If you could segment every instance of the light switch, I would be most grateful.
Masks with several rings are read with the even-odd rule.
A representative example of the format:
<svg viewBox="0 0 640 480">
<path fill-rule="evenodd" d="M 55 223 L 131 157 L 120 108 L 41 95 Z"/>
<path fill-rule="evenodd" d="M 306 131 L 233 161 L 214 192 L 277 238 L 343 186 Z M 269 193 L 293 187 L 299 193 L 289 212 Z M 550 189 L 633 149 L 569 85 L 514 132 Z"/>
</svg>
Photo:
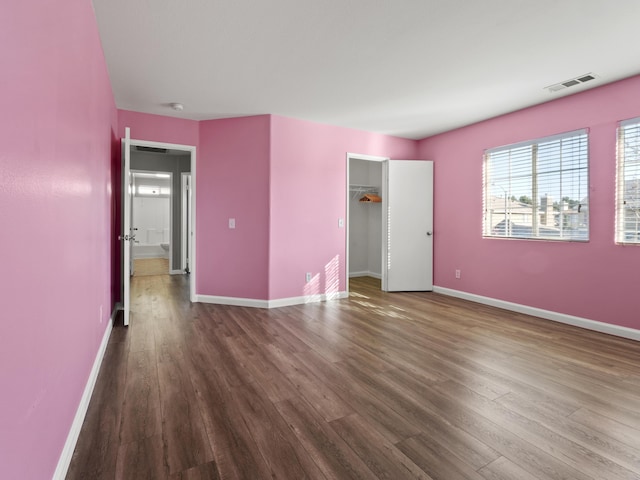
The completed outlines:
<svg viewBox="0 0 640 480">
<path fill-rule="evenodd" d="M 343 228 L 344 226 L 344 220 L 345 219 L 341 218 L 340 217 L 338 222 L 339 228 Z"/>
<path fill-rule="evenodd" d="M 236 227 L 236 222 L 235 218 L 229 218 L 228 225 L 229 225 L 229 229 L 235 229 Z"/>
</svg>

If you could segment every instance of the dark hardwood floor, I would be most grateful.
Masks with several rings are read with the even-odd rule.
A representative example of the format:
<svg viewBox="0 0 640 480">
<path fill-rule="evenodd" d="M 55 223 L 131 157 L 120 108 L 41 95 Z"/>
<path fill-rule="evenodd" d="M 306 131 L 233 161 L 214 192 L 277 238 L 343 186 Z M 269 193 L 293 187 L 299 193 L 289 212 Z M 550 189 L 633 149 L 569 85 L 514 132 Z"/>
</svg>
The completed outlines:
<svg viewBox="0 0 640 480">
<path fill-rule="evenodd" d="M 529 480 L 536 479 L 623 480 L 640 479 L 640 343 L 592 332 L 431 293 L 383 293 L 374 279 L 352 279 L 350 299 L 268 310 L 188 303 L 187 277 L 166 275 L 133 278 L 131 326 L 114 328 L 67 479 L 352 479 Z"/>
</svg>

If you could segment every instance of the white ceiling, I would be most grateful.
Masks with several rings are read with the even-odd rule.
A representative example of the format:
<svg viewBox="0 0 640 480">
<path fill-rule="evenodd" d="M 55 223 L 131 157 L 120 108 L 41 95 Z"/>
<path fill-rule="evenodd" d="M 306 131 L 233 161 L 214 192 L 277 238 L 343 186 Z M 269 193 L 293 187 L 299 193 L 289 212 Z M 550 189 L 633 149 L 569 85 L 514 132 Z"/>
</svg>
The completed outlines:
<svg viewBox="0 0 640 480">
<path fill-rule="evenodd" d="M 198 120 L 269 113 L 347 127 L 418 139 L 640 73 L 640 0 L 93 0 L 114 94 L 118 108 Z M 599 75 L 595 81 L 555 93 L 543 88 L 589 72 Z M 167 105 L 171 102 L 183 102 L 185 111 L 176 112 Z"/>
</svg>

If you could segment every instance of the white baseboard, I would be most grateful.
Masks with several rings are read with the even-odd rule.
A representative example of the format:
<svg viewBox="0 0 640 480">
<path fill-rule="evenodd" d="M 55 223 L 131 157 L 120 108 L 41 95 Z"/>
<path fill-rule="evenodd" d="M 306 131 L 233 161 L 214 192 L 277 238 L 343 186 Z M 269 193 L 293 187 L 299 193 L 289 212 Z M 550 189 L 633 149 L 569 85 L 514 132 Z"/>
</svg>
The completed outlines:
<svg viewBox="0 0 640 480">
<path fill-rule="evenodd" d="M 350 278 L 361 277 L 367 276 L 372 278 L 381 279 L 382 277 L 381 273 L 376 273 L 368 271 L 362 271 L 358 272 L 350 272 L 349 275 Z"/>
<path fill-rule="evenodd" d="M 235 297 L 229 297 L 206 295 L 197 294 L 196 297 L 196 302 L 224 305 L 236 306 L 260 308 L 268 308 L 268 300 L 260 300 Z"/>
<path fill-rule="evenodd" d="M 82 396 L 69 432 L 55 471 L 53 476 L 53 480 L 64 480 L 67 474 L 81 429 L 86 415 L 91 398 L 112 330 L 115 317 L 118 311 L 118 304 L 114 308 L 105 331 Z"/>
<path fill-rule="evenodd" d="M 442 287 L 434 286 L 434 292 L 459 298 L 516 312 L 534 316 L 586 329 L 621 337 L 638 341 L 640 341 L 640 330 L 630 328 L 606 323 L 551 311 L 478 295 L 456 290 Z"/>
<path fill-rule="evenodd" d="M 198 302 L 225 305 L 258 308 L 276 308 L 295 305 L 318 302 L 344 298 L 348 298 L 348 292 L 337 292 L 332 294 L 324 294 L 310 295 L 271 300 L 263 300 L 233 297 L 228 297 L 204 295 L 196 295 L 196 301 Z"/>
<path fill-rule="evenodd" d="M 333 293 L 327 294 L 305 295 L 307 296 L 294 297 L 272 300 L 269 301 L 269 308 L 276 308 L 303 304 L 320 302 L 348 298 L 348 292 L 335 292 Z"/>
</svg>

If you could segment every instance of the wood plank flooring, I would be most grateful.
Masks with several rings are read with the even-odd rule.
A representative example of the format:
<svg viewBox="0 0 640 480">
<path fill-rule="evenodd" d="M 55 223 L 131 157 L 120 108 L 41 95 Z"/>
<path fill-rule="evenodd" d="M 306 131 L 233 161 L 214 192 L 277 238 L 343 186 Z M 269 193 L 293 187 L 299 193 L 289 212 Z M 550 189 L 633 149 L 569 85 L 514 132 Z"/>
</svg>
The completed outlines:
<svg viewBox="0 0 640 480">
<path fill-rule="evenodd" d="M 591 480 L 640 480 L 640 343 L 588 331 L 432 293 L 382 293 L 376 279 L 352 279 L 350 299 L 269 310 L 188 303 L 187 275 L 135 277 L 132 286 L 132 314 L 130 327 L 115 325 L 67 479 L 278 479 Z"/>
<path fill-rule="evenodd" d="M 140 259 L 134 259 L 133 272 L 135 277 L 143 276 L 164 275 L 169 273 L 169 258 L 142 258 Z"/>
</svg>

